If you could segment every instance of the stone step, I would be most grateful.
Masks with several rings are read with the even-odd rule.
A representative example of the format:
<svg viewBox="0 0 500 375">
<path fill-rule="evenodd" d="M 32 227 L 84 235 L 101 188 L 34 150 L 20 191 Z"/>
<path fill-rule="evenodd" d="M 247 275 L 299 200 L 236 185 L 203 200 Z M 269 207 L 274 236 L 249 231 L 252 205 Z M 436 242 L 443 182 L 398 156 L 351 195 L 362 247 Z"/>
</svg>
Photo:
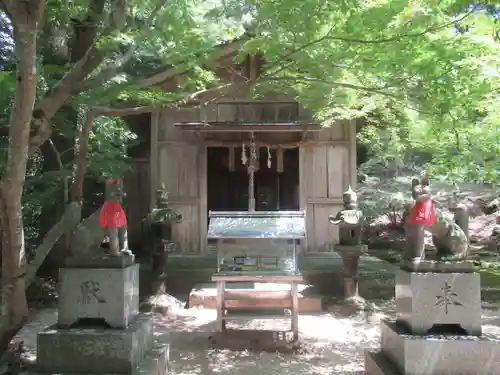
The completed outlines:
<svg viewBox="0 0 500 375">
<path fill-rule="evenodd" d="M 151 315 L 141 313 L 134 322 L 124 329 L 115 329 L 96 327 L 75 328 L 67 329 L 55 326 L 49 327 L 37 334 L 37 368 L 40 373 L 54 374 L 58 373 L 65 374 L 77 373 L 98 374 L 114 373 L 119 374 L 131 374 L 140 364 L 153 347 L 153 324 Z"/>
<path fill-rule="evenodd" d="M 290 284 L 267 283 L 245 282 L 243 283 L 232 283 L 226 285 L 225 302 L 226 307 L 232 309 L 252 309 L 256 310 L 265 309 L 283 309 L 291 307 L 290 292 Z M 216 309 L 216 282 L 195 285 L 189 295 L 188 307 L 201 306 L 205 308 Z M 312 286 L 305 284 L 298 284 L 299 313 L 313 313 L 322 311 L 322 297 L 311 293 Z"/>
<path fill-rule="evenodd" d="M 127 373 L 121 375 L 166 375 L 170 374 L 169 367 L 169 362 L 170 348 L 169 344 L 159 343 L 155 343 L 152 349 L 148 352 L 146 354 L 142 361 L 138 366 Z M 41 375 L 54 374 L 51 372 L 47 373 L 30 371 L 28 372 L 24 372 L 25 375 Z M 115 373 L 100 373 L 97 375 L 118 375 Z M 64 373 L 59 375 L 74 375 L 79 373 L 70 372 L 72 373 Z M 97 362 L 94 367 L 99 368 L 99 364 Z"/>
<path fill-rule="evenodd" d="M 402 375 L 392 363 L 386 358 L 382 352 L 378 352 L 367 350 L 365 352 L 365 370 L 366 375 Z"/>
</svg>

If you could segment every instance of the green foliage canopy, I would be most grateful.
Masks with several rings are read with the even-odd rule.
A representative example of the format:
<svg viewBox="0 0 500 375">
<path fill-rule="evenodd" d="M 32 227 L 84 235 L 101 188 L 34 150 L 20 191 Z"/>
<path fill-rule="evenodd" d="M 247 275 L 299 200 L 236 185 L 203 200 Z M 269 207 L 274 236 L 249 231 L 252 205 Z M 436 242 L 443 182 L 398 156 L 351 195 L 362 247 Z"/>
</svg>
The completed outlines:
<svg viewBox="0 0 500 375">
<path fill-rule="evenodd" d="M 497 112 L 498 104 L 498 79 L 500 50 L 497 41 L 497 11 L 489 12 L 485 7 L 460 1 L 395 1 L 375 0 L 371 1 L 264 0 L 255 2 L 255 36 L 246 46 L 248 50 L 263 52 L 268 60 L 268 71 L 262 80 L 274 90 L 277 86 L 296 94 L 297 99 L 315 110 L 319 118 L 323 120 L 366 117 L 369 125 L 364 130 L 360 139 L 367 144 L 377 144 L 373 154 L 379 158 L 405 159 L 405 154 L 426 153 L 431 172 L 444 173 L 451 179 L 463 179 L 492 182 L 500 180 L 500 134 Z"/>
</svg>

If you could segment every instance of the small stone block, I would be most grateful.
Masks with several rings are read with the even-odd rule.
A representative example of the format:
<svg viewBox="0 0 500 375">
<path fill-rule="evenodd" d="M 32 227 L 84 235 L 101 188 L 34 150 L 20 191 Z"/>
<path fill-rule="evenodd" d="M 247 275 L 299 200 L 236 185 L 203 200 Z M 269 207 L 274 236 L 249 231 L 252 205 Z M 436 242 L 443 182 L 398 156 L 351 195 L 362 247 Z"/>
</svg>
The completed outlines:
<svg viewBox="0 0 500 375">
<path fill-rule="evenodd" d="M 428 272 L 424 273 L 410 272 L 403 270 L 396 270 L 396 312 L 397 320 L 405 325 L 410 329 L 411 333 L 420 335 L 425 334 L 435 325 L 459 325 L 470 335 L 481 335 L 481 310 L 480 287 L 480 277 L 478 273 L 436 273 Z"/>
<path fill-rule="evenodd" d="M 386 320 L 381 322 L 381 341 L 382 353 L 389 361 L 393 363 L 400 373 L 407 375 L 500 375 L 500 339 L 491 335 L 473 336 L 448 336 L 442 335 L 420 336 L 410 335 L 404 326 L 397 324 L 393 321 Z"/>
<path fill-rule="evenodd" d="M 423 273 L 427 272 L 442 273 L 474 273 L 474 268 L 472 263 L 466 262 L 451 262 L 429 261 L 414 262 L 416 263 L 408 262 L 401 265 L 400 268 L 406 271 L 413 272 L 419 272 Z"/>
<path fill-rule="evenodd" d="M 366 253 L 368 249 L 368 245 L 335 245 L 334 248 L 335 251 L 342 255 L 360 256 L 365 253 Z"/>
<path fill-rule="evenodd" d="M 166 375 L 170 372 L 168 367 L 169 363 L 170 348 L 169 344 L 155 344 L 152 349 L 147 353 L 143 360 L 138 367 L 131 375 Z"/>
<path fill-rule="evenodd" d="M 71 268 L 123 268 L 128 267 L 134 264 L 135 260 L 135 256 L 131 253 L 129 254 L 125 253 L 121 253 L 115 256 L 110 255 L 106 253 L 101 249 L 95 253 L 88 255 L 78 255 L 69 257 L 65 262 L 66 267 Z"/>
<path fill-rule="evenodd" d="M 153 324 L 150 316 L 141 314 L 127 329 L 109 329 L 101 328 L 63 329 L 52 326 L 37 334 L 37 366 L 40 373 L 53 374 L 58 373 L 77 374 L 75 373 L 100 374 L 112 373 L 119 374 L 130 374 L 141 362 L 147 353 L 151 350 L 153 343 Z"/>
<path fill-rule="evenodd" d="M 58 303 L 58 327 L 69 327 L 82 318 L 102 319 L 113 328 L 125 328 L 138 315 L 139 301 L 139 265 L 135 264 L 124 268 L 61 268 L 60 273 L 60 287 Z"/>
<path fill-rule="evenodd" d="M 365 350 L 365 356 L 364 354 L 365 362 L 365 375 L 402 375 L 392 363 L 386 358 L 382 352 L 376 352 L 368 350 Z"/>
</svg>

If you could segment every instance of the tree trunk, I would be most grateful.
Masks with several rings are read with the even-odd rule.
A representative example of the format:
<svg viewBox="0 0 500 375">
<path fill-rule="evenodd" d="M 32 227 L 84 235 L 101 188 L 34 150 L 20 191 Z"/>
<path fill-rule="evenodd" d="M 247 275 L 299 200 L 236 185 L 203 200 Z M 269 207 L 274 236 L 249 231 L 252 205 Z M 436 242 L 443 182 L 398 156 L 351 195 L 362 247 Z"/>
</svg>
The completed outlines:
<svg viewBox="0 0 500 375">
<path fill-rule="evenodd" d="M 9 138 L 8 157 L 5 173 L 0 182 L 0 217 L 2 228 L 2 274 L 1 281 L 2 291 L 0 333 L 0 351 L 5 350 L 10 341 L 28 318 L 28 309 L 25 290 L 26 257 L 24 244 L 23 223 L 21 200 L 24 186 L 30 139 L 30 126 L 36 95 L 36 41 L 39 21 L 43 12 L 43 0 L 36 0 L 20 2 L 16 0 L 4 0 L 4 5 L 12 21 L 14 28 L 16 63 L 16 92 L 11 114 L 9 126 Z"/>
<path fill-rule="evenodd" d="M 42 242 L 36 249 L 35 254 L 35 258 L 27 267 L 26 275 L 25 279 L 26 287 L 29 287 L 34 280 L 38 270 L 43 263 L 50 252 L 62 236 L 66 235 L 70 236 L 81 221 L 81 214 L 82 208 L 80 202 L 72 202 L 66 205 L 65 212 L 61 219 L 51 228 L 44 238 Z M 65 252 L 69 255 L 69 251 Z"/>
<path fill-rule="evenodd" d="M 26 261 L 24 247 L 23 224 L 21 208 L 21 203 L 11 202 L 7 205 L 5 204 L 7 200 L 2 193 L 1 224 L 3 229 L 2 238 L 2 299 L 1 303 L 2 311 L 2 319 L 0 329 L 0 351 L 3 352 L 7 347 L 12 338 L 22 326 L 25 322 L 28 316 L 28 309 L 25 291 L 25 281 Z"/>
<path fill-rule="evenodd" d="M 43 173 L 54 171 L 63 171 L 65 167 L 74 159 L 74 140 L 59 133 L 54 133 L 49 141 L 44 143 L 40 148 L 43 158 Z M 40 238 L 44 238 L 61 219 L 66 212 L 69 199 L 69 178 L 65 178 L 61 185 L 54 194 L 53 199 L 49 202 L 44 202 L 41 215 L 44 219 L 40 222 L 39 231 Z M 40 267 L 40 273 L 47 276 L 57 277 L 59 268 L 62 266 L 62 261 L 68 252 L 69 244 L 66 240 L 70 236 L 63 235 L 53 247 L 49 254 L 43 256 L 44 261 Z M 73 111 L 69 108 L 64 111 L 63 116 L 63 120 L 72 121 L 70 117 Z M 35 255 L 38 260 L 39 256 L 37 252 Z M 26 286 L 29 287 L 29 281 Z M 59 120 L 59 116 L 55 121 Z"/>
</svg>

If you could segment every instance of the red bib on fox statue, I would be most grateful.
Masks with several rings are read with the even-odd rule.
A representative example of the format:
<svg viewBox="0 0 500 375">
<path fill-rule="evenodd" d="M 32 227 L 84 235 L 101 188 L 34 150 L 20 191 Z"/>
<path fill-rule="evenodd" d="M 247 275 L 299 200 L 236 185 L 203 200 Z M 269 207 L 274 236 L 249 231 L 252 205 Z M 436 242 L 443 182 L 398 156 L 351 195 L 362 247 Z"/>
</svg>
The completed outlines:
<svg viewBox="0 0 500 375">
<path fill-rule="evenodd" d="M 436 219 L 434 210 L 434 206 L 432 200 L 425 200 L 427 201 L 416 202 L 411 211 L 409 216 L 407 220 L 408 224 L 416 224 L 426 226 L 431 226 L 436 223 Z"/>
<path fill-rule="evenodd" d="M 411 210 L 407 220 L 408 224 L 420 225 L 428 227 L 433 226 L 436 222 L 436 218 L 434 209 L 434 205 L 432 201 L 428 178 L 424 176 L 421 182 L 412 182 L 412 195 L 415 203 Z"/>
<path fill-rule="evenodd" d="M 112 228 L 127 227 L 127 222 L 126 215 L 120 203 L 122 185 L 121 184 L 121 180 L 115 180 L 111 178 L 107 180 L 106 184 L 105 201 L 101 210 L 99 221 L 101 227 Z"/>
</svg>

